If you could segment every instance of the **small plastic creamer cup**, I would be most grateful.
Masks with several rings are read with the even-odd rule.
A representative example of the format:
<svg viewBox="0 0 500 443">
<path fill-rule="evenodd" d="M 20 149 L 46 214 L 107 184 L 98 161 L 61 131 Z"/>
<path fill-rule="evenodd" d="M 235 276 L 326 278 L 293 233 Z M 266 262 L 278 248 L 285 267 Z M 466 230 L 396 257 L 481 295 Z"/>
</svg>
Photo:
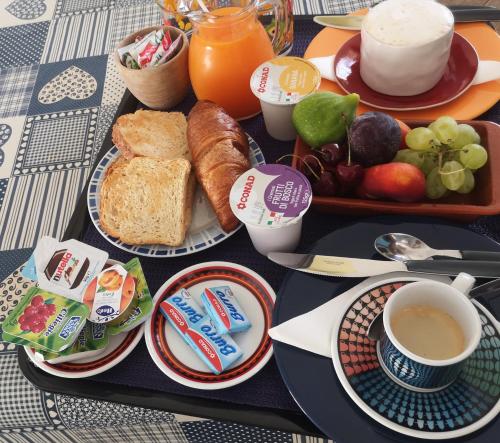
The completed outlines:
<svg viewBox="0 0 500 443">
<path fill-rule="evenodd" d="M 290 141 L 296 139 L 296 132 L 292 122 L 292 114 L 296 103 L 319 88 L 321 80 L 320 72 L 313 64 L 304 59 L 297 57 L 278 57 L 262 64 L 254 71 L 250 80 L 250 86 L 253 93 L 260 101 L 267 132 L 275 139 L 283 141 Z"/>
<path fill-rule="evenodd" d="M 311 186 L 307 178 L 300 172 L 286 165 L 274 164 L 256 166 L 242 174 L 234 184 L 230 193 L 230 206 L 235 215 L 246 227 L 255 249 L 266 257 L 269 252 L 291 252 L 297 247 L 301 236 L 302 218 L 309 208 L 312 198 Z"/>
</svg>

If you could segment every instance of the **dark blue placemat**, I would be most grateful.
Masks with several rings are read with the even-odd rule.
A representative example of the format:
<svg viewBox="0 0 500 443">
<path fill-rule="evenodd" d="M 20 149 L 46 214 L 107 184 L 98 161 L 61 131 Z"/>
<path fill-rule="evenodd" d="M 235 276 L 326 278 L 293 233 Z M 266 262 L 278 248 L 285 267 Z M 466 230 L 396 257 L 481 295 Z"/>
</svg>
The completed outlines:
<svg viewBox="0 0 500 443">
<path fill-rule="evenodd" d="M 245 405 L 290 410 L 299 410 L 282 381 L 273 359 L 262 371 L 249 380 L 235 387 L 217 391 L 203 391 L 185 387 L 169 379 L 158 369 L 149 356 L 145 344 L 142 342 L 124 362 L 110 370 L 91 379 L 97 381 L 176 394 L 219 400 Z M 240 231 L 219 245 L 192 255 L 166 259 L 140 258 L 151 290 L 153 294 L 173 274 L 193 264 L 216 260 L 235 262 L 249 267 L 266 279 L 277 293 L 286 271 L 257 253 L 252 246 L 245 229 Z M 326 234 L 347 223 L 354 222 L 359 218 L 320 213 L 311 209 L 304 219 L 302 240 L 298 250 L 307 250 L 315 242 Z M 265 130 L 262 117 L 259 116 L 241 123 L 244 129 L 254 138 L 261 148 L 268 163 L 274 162 L 283 155 L 293 152 L 293 143 L 279 142 L 269 137 Z M 310 41 L 322 28 L 313 23 L 297 20 L 295 28 L 295 37 L 293 54 L 302 55 Z M 85 242 L 108 251 L 111 258 L 123 261 L 129 261 L 133 256 L 109 244 L 91 224 L 82 238 Z M 469 227 L 475 231 L 500 241 L 500 217 L 483 217 Z M 480 118 L 486 120 L 499 121 L 500 113 L 499 105 Z M 178 109 L 187 113 L 196 100 L 191 94 Z M 315 297 L 310 293 L 305 293 L 303 297 Z"/>
</svg>

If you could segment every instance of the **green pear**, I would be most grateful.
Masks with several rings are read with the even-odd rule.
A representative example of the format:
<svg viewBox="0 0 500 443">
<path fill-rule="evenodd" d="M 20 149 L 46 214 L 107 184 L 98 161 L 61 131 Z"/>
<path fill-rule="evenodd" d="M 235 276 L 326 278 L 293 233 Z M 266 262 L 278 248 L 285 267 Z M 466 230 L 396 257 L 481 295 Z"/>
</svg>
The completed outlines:
<svg viewBox="0 0 500 443">
<path fill-rule="evenodd" d="M 337 143 L 342 142 L 346 135 L 347 129 L 354 119 L 359 101 L 359 95 L 355 93 L 343 96 L 332 92 L 316 92 L 306 97 L 295 106 L 292 116 L 292 122 L 297 132 L 304 142 L 308 144 L 311 148 L 316 149 L 327 143 Z"/>
</svg>

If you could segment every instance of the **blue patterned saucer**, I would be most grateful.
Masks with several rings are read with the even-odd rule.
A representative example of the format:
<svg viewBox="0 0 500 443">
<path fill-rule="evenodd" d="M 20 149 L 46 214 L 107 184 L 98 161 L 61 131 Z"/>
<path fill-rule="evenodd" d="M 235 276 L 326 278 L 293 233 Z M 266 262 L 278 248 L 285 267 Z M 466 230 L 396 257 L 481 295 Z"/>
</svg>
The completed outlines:
<svg viewBox="0 0 500 443">
<path fill-rule="evenodd" d="M 366 334 L 370 322 L 383 308 L 387 300 L 394 291 L 410 282 L 406 281 L 395 281 L 377 287 L 356 296 L 334 327 L 332 337 L 332 357 L 336 373 L 344 389 L 354 402 L 367 414 L 381 424 L 395 431 L 414 437 L 430 439 L 442 439 L 464 436 L 478 430 L 496 417 L 500 412 L 500 325 L 482 305 L 473 301 L 480 315 L 483 330 L 480 345 L 467 361 L 465 368 L 455 381 L 440 391 L 432 392 L 416 392 L 407 389 L 390 378 L 382 368 L 377 353 L 376 342 L 368 338 Z"/>
<path fill-rule="evenodd" d="M 136 255 L 151 257 L 172 257 L 191 254 L 214 246 L 229 237 L 242 227 L 241 223 L 236 229 L 229 233 L 223 231 L 205 195 L 198 185 L 196 190 L 193 205 L 192 222 L 182 246 L 173 247 L 162 245 L 131 245 L 122 242 L 118 239 L 107 234 L 100 225 L 99 220 L 100 191 L 107 169 L 120 155 L 119 151 L 114 145 L 104 156 L 94 170 L 89 184 L 87 196 L 87 204 L 90 216 L 95 227 L 104 238 L 116 247 Z M 247 133 L 250 149 L 250 162 L 252 167 L 258 165 L 265 164 L 265 159 L 257 143 Z"/>
</svg>

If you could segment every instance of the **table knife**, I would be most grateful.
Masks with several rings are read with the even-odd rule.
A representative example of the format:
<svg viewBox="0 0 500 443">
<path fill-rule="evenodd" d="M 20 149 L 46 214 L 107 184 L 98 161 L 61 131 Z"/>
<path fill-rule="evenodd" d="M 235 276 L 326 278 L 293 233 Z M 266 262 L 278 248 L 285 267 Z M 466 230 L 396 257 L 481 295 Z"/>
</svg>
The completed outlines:
<svg viewBox="0 0 500 443">
<path fill-rule="evenodd" d="M 403 262 L 376 260 L 309 254 L 272 252 L 268 254 L 268 258 L 278 264 L 298 271 L 320 275 L 336 277 L 368 277 L 397 271 L 423 273 L 455 276 L 462 272 L 469 273 L 475 277 L 494 278 L 500 277 L 500 261 L 472 260 L 435 260 L 431 261 L 421 260 L 414 260 Z"/>
<path fill-rule="evenodd" d="M 456 23 L 477 22 L 481 22 L 500 21 L 500 10 L 495 8 L 469 8 L 465 9 L 451 9 Z M 360 30 L 364 16 L 362 15 L 357 16 L 351 15 L 328 15 L 324 16 L 314 16 L 313 21 L 323 26 L 341 29 L 352 30 Z"/>
</svg>

